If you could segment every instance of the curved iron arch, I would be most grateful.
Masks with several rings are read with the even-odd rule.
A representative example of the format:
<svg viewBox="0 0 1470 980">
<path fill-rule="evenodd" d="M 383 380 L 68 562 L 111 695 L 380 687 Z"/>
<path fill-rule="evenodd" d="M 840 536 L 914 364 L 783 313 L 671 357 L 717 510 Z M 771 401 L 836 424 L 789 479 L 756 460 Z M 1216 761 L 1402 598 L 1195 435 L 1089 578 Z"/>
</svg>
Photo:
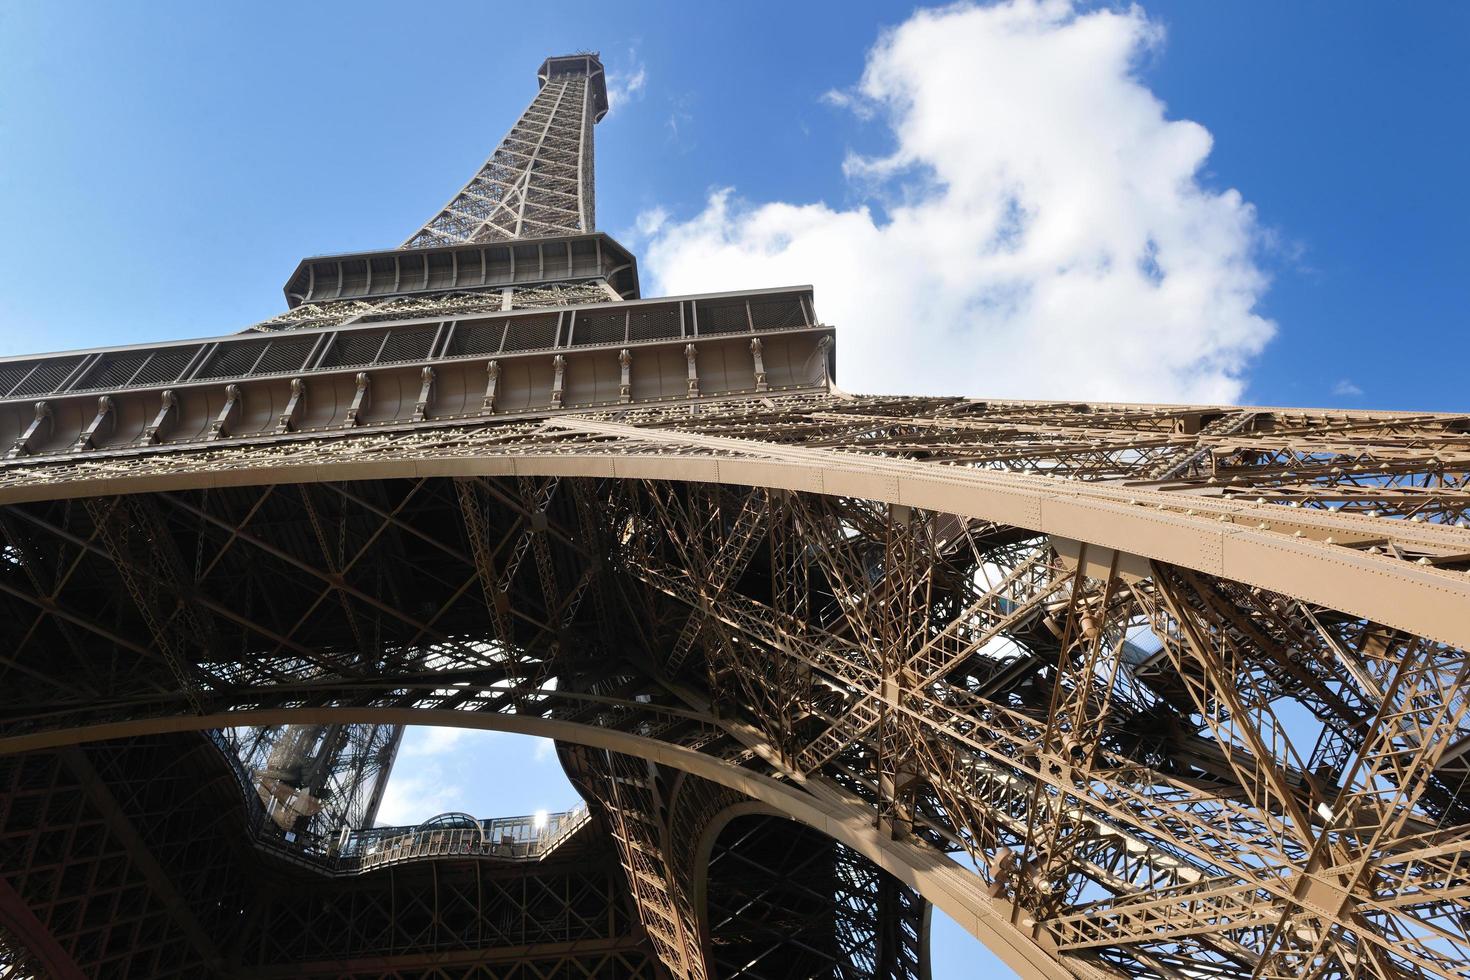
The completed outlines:
<svg viewBox="0 0 1470 980">
<path fill-rule="evenodd" d="M 254 485 L 274 478 L 306 483 L 353 478 L 380 479 L 411 472 L 421 478 L 478 472 L 652 479 L 675 483 L 770 487 L 832 497 L 853 497 L 995 520 L 1012 508 L 1010 525 L 1054 536 L 1059 552 L 1068 540 L 1103 549 L 1102 563 L 1116 573 L 1136 558 L 1145 574 L 1154 572 L 1161 555 L 1181 559 L 1174 566 L 1247 584 L 1296 582 L 1285 594 L 1311 599 L 1330 590 L 1341 602 L 1326 600 L 1325 605 L 1393 626 L 1417 629 L 1426 640 L 1459 639 L 1462 625 L 1445 615 L 1444 597 L 1458 594 L 1450 573 L 1341 549 L 1310 537 L 1287 538 L 1280 527 L 1315 527 L 1313 515 L 1271 515 L 1278 527 L 1248 531 L 1211 528 L 1206 515 L 1177 512 L 1177 496 L 1158 514 L 1094 488 L 1079 488 L 1060 503 L 1051 503 L 1057 488 L 1033 477 L 1007 477 L 991 480 L 945 472 L 893 472 L 893 468 L 810 455 L 796 459 L 785 453 L 763 460 L 746 446 L 678 438 L 670 445 L 699 448 L 695 455 L 655 455 L 618 446 L 618 454 L 521 455 L 487 459 L 458 456 L 407 457 L 387 463 L 334 459 L 274 460 L 270 469 L 203 468 L 149 481 L 108 481 L 105 486 L 112 491 L 147 492 L 191 485 Z M 87 486 L 85 478 L 61 494 L 43 486 L 14 494 L 58 497 Z M 1100 535 L 1071 523 L 1091 513 L 1109 533 Z M 1079 574 L 1100 564 L 1084 547 L 1076 557 Z M 599 423 L 586 430 L 612 439 L 626 436 Z M 970 495 L 963 506 L 938 506 L 957 492 Z M 1068 781 L 1066 761 L 1054 773 L 1058 787 Z M 1148 535 L 1166 526 L 1171 537 L 1162 544 Z M 1249 505 L 1234 505 L 1219 514 L 1250 513 Z M 1232 547 L 1246 556 L 1231 566 L 1227 554 Z M 1413 599 L 1380 616 L 1406 596 Z M 1212 540 L 1220 546 L 1218 555 L 1208 549 Z M 25 745 L 25 735 L 10 746 Z"/>
</svg>

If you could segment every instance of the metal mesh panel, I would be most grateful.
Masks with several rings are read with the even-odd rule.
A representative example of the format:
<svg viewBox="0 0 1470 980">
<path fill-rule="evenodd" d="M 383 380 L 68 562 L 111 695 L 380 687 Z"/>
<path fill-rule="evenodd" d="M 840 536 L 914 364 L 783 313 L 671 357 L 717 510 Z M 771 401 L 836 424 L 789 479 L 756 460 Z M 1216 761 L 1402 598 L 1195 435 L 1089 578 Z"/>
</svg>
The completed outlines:
<svg viewBox="0 0 1470 980">
<path fill-rule="evenodd" d="M 394 329 L 390 333 L 379 360 L 380 363 L 420 360 L 427 358 L 438 328 L 436 325 L 427 327 Z"/>
<path fill-rule="evenodd" d="M 798 298 L 792 297 L 773 300 L 750 301 L 750 313 L 756 330 L 770 330 L 805 326 L 805 318 Z"/>
<path fill-rule="evenodd" d="M 384 336 L 379 332 L 368 333 L 346 333 L 338 335 L 322 366 L 350 367 L 372 364 Z"/>
<path fill-rule="evenodd" d="M 167 348 L 156 351 L 153 357 L 134 380 L 134 384 L 150 384 L 170 382 L 176 380 L 199 350 L 197 346 Z"/>
<path fill-rule="evenodd" d="M 547 348 L 554 346 L 557 326 L 557 316 L 543 316 L 518 318 L 511 321 L 504 345 L 505 352 Z"/>
<path fill-rule="evenodd" d="M 696 304 L 698 319 L 698 333 L 702 336 L 748 331 L 749 325 L 744 301 L 734 302 L 700 302 Z"/>
<path fill-rule="evenodd" d="M 628 339 L 634 341 L 677 338 L 681 336 L 681 330 L 677 305 L 658 309 L 630 311 Z"/>
<path fill-rule="evenodd" d="M 14 364 L 0 365 L 0 397 L 5 397 L 18 385 L 35 366 L 36 362 L 31 361 Z"/>
<path fill-rule="evenodd" d="M 625 314 L 620 311 L 603 313 L 594 313 L 578 312 L 572 337 L 576 345 L 610 344 L 623 342 L 625 331 Z"/>
<path fill-rule="evenodd" d="M 50 360 L 44 363 L 11 394 L 17 396 L 50 393 L 84 360 L 82 356 Z"/>
<path fill-rule="evenodd" d="M 278 339 L 272 342 L 252 374 L 264 374 L 298 370 L 302 367 L 317 338 L 313 337 L 300 337 L 302 338 Z"/>
<path fill-rule="evenodd" d="M 238 342 L 223 344 L 197 376 L 202 379 L 240 376 L 249 371 L 269 341 L 257 341 L 253 342 Z"/>
<path fill-rule="evenodd" d="M 470 324 L 460 324 L 456 329 L 446 352 L 447 356 L 464 356 L 496 353 L 499 349 L 504 329 L 504 321 L 496 321 Z"/>
<path fill-rule="evenodd" d="M 73 389 L 79 391 L 120 387 L 128 384 L 138 369 L 148 358 L 149 351 L 127 351 L 105 357 L 95 366 L 86 375 Z"/>
<path fill-rule="evenodd" d="M 426 256 L 414 254 L 406 254 L 400 257 L 400 280 L 399 287 L 404 290 L 421 288 L 426 283 Z"/>
</svg>

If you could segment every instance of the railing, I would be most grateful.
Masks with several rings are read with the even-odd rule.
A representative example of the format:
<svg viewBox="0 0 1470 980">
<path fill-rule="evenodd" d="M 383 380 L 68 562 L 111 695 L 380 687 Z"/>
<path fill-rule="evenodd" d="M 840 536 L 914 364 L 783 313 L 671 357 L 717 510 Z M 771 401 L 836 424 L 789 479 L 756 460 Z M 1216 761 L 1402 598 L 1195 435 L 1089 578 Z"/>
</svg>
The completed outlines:
<svg viewBox="0 0 1470 980">
<path fill-rule="evenodd" d="M 445 315 L 406 313 L 407 322 L 367 323 L 275 333 L 245 333 L 200 340 L 0 358 L 0 401 L 120 393 L 136 389 L 188 387 L 267 377 L 311 376 L 387 366 L 442 364 L 449 361 L 605 346 L 621 346 L 817 328 L 809 287 L 797 287 L 573 306 Z"/>
<path fill-rule="evenodd" d="M 332 838 L 281 828 L 268 814 L 228 732 L 214 729 L 208 736 L 230 766 L 242 793 L 247 811 L 247 834 L 257 846 L 284 859 L 334 875 L 357 874 L 378 868 L 412 861 L 471 857 L 532 862 L 542 859 L 591 820 L 585 803 L 566 811 L 536 815 L 490 818 L 477 821 L 474 826 L 421 825 L 365 828 Z"/>
<path fill-rule="evenodd" d="M 591 818 L 586 806 L 580 805 L 571 810 L 547 815 L 544 823 L 538 827 L 533 816 L 498 818 L 483 821 L 476 827 L 409 827 L 375 828 L 350 834 L 339 858 L 345 861 L 355 859 L 360 870 L 408 861 L 440 857 L 475 856 L 533 860 L 548 854 L 563 840 Z"/>
</svg>

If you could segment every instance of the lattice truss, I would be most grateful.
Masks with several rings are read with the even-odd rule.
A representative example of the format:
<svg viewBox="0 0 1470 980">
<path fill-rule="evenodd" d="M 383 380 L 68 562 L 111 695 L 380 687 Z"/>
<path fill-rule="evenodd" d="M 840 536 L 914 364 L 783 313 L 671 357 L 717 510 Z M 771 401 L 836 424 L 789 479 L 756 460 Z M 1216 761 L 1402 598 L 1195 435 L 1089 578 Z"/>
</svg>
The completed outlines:
<svg viewBox="0 0 1470 980">
<path fill-rule="evenodd" d="M 618 298 L 601 279 L 579 282 L 570 282 L 483 291 L 458 291 L 422 296 L 399 296 L 378 300 L 343 300 L 303 304 L 277 316 L 253 325 L 249 331 L 264 332 L 334 327 L 365 323 L 438 317 L 445 319 L 497 311 L 599 303 Z"/>
<path fill-rule="evenodd" d="M 872 864 L 813 829 L 771 817 L 749 816 L 732 821 L 714 843 L 707 870 L 708 922 L 714 976 L 755 980 L 800 976 L 850 978 L 922 976 L 925 902 Z"/>
<path fill-rule="evenodd" d="M 553 73 L 519 119 L 474 177 L 446 206 L 403 244 L 406 249 L 592 231 L 594 224 L 593 126 L 598 114 L 591 102 L 592 78 L 603 70 L 593 61 L 583 61 L 580 70 L 567 69 Z"/>
<path fill-rule="evenodd" d="M 12 977 L 193 977 L 209 976 L 538 980 L 604 977 L 616 980 L 654 980 L 656 963 L 626 901 L 622 873 L 605 842 L 588 830 L 533 867 L 456 857 L 334 879 L 303 862 L 255 852 L 245 825 L 255 798 L 243 795 L 230 762 L 210 740 L 191 734 L 150 736 L 0 758 L 0 856 L 0 959 Z"/>
<path fill-rule="evenodd" d="M 1 472 L 0 650 L 0 749 L 171 725 L 287 721 L 299 709 L 356 722 L 468 719 L 492 712 L 527 730 L 617 749 L 624 762 L 578 763 L 627 819 L 613 831 L 657 954 L 676 976 L 707 976 L 692 930 L 700 907 L 656 884 L 679 879 L 677 798 L 643 759 L 700 775 L 827 828 L 987 934 L 1028 944 L 1032 972 L 1082 975 L 1462 976 L 1470 959 L 1470 726 L 1467 722 L 1470 418 L 1451 416 L 830 396 L 740 400 L 472 426 L 456 425 L 9 466 Z M 105 517 L 120 505 L 138 509 L 143 537 L 118 548 Z"/>
<path fill-rule="evenodd" d="M 229 730 L 227 744 L 239 758 L 274 822 L 282 829 L 307 834 L 340 833 L 343 828 L 354 829 L 372 827 L 403 733 L 400 725 L 290 725 Z"/>
<path fill-rule="evenodd" d="M 603 70 L 595 56 L 547 60 L 538 94 L 473 179 L 402 248 L 531 238 L 593 230 L 595 217 L 593 127 L 600 116 L 595 98 Z M 267 730 L 248 738 L 241 751 L 256 752 L 263 743 L 275 746 L 273 759 L 245 755 L 245 761 L 258 774 L 261 796 L 272 801 L 279 821 L 304 834 L 324 838 L 372 824 L 402 731 L 401 726 L 338 726 L 322 742 L 318 728 Z M 621 297 L 602 279 L 539 283 L 535 285 L 307 303 L 248 328 L 259 333 L 341 326 L 391 320 L 462 316 L 495 311 L 603 302 Z"/>
<path fill-rule="evenodd" d="M 819 832 L 784 818 L 728 788 L 630 755 L 560 743 L 561 761 L 580 792 L 594 803 L 617 848 L 641 921 L 657 955 L 673 976 L 688 978 L 780 978 L 796 976 L 843 978 L 920 978 L 927 975 L 927 903 L 912 889 L 904 886 L 870 861 Z"/>
</svg>

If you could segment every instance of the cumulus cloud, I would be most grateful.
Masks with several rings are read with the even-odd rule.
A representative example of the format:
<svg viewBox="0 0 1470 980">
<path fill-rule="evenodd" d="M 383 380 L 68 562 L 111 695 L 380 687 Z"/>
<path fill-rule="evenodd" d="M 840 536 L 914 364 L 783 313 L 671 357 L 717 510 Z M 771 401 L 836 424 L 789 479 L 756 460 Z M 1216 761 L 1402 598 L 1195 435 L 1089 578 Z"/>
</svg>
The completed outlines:
<svg viewBox="0 0 1470 980">
<path fill-rule="evenodd" d="M 990 6 L 965 4 L 917 13 L 878 40 L 857 86 L 823 101 L 880 120 L 891 130 L 893 149 L 886 156 L 849 158 L 843 170 L 858 204 L 845 210 L 822 203 L 751 202 L 729 187 L 711 193 L 701 213 L 683 220 L 657 213 L 644 218 L 646 269 L 659 292 L 679 293 L 809 282 L 816 286 L 817 313 L 839 327 L 839 382 L 852 391 L 1114 399 L 1232 401 L 1242 396 L 1244 371 L 1275 330 L 1255 309 L 1268 283 L 1255 255 L 1264 238 L 1253 209 L 1236 191 L 1211 189 L 1200 180 L 1212 137 L 1199 123 L 1172 119 L 1137 74 L 1141 57 L 1162 43 L 1162 29 L 1137 8 L 1078 11 L 1065 0 L 1015 0 Z"/>
<path fill-rule="evenodd" d="M 631 67 L 625 70 L 607 71 L 605 78 L 608 101 L 609 116 L 625 103 L 641 99 L 646 85 L 646 72 L 645 67 L 638 58 L 636 52 L 630 49 L 628 56 Z"/>
<path fill-rule="evenodd" d="M 1333 387 L 1332 392 L 1334 395 L 1347 397 L 1359 396 L 1364 393 L 1361 387 L 1349 379 L 1341 379 Z"/>
<path fill-rule="evenodd" d="M 636 235 L 643 238 L 651 237 L 659 233 L 669 218 L 667 210 L 661 207 L 656 207 L 640 212 L 636 220 Z"/>
<path fill-rule="evenodd" d="M 407 767 L 396 766 L 385 788 L 376 819 L 378 826 L 397 826 L 418 824 L 437 814 L 459 809 L 464 795 L 461 786 L 445 777 L 443 770 L 436 763 L 415 766 L 410 772 Z"/>
<path fill-rule="evenodd" d="M 449 727 L 412 726 L 407 729 L 399 749 L 399 756 L 407 758 L 439 756 L 452 751 L 469 736 L 474 732 L 470 729 Z"/>
</svg>

